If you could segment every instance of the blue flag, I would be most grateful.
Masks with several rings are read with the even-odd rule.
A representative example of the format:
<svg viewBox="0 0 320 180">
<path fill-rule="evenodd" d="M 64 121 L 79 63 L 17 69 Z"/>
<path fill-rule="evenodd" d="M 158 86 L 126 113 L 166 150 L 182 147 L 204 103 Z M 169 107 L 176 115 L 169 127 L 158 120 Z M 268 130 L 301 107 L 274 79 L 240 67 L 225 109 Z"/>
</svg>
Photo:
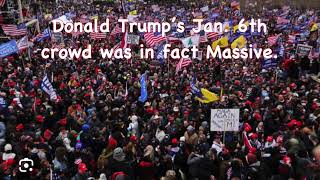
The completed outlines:
<svg viewBox="0 0 320 180">
<path fill-rule="evenodd" d="M 0 58 L 2 58 L 10 55 L 15 53 L 19 51 L 18 46 L 17 48 L 17 44 L 15 40 L 12 40 L 8 42 L 0 45 Z"/>
<path fill-rule="evenodd" d="M 43 40 L 47 39 L 51 37 L 51 30 L 48 28 L 45 29 L 45 30 L 36 37 L 37 38 L 36 41 L 38 42 L 45 41 Z"/>
<path fill-rule="evenodd" d="M 164 48 L 164 44 L 163 44 L 159 46 L 156 53 L 156 58 L 160 63 L 161 64 L 165 63 L 164 62 L 164 51 L 163 53 Z"/>
<path fill-rule="evenodd" d="M 146 74 L 143 74 L 140 78 L 141 93 L 138 99 L 138 101 L 143 102 L 143 103 L 147 100 L 148 94 L 147 89 L 146 78 Z"/>
</svg>

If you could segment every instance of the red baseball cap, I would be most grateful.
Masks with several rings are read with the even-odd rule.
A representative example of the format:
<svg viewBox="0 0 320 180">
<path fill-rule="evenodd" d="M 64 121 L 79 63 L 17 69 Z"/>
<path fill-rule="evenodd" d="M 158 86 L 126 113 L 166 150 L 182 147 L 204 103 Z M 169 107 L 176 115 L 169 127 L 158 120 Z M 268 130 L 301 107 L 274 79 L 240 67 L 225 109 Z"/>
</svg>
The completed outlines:
<svg viewBox="0 0 320 180">
<path fill-rule="evenodd" d="M 266 142 L 272 142 L 273 141 L 273 137 L 272 136 L 268 136 L 266 140 L 268 141 Z"/>
<path fill-rule="evenodd" d="M 62 126 L 65 126 L 67 123 L 67 118 L 62 118 L 64 119 L 60 119 L 58 123 Z"/>
<path fill-rule="evenodd" d="M 258 137 L 259 136 L 255 133 L 251 133 L 249 136 L 253 139 L 257 139 Z"/>
<path fill-rule="evenodd" d="M 21 123 L 16 126 L 16 131 L 20 131 L 24 129 L 24 125 Z"/>
<path fill-rule="evenodd" d="M 172 144 L 175 145 L 179 144 L 178 143 L 178 140 L 175 138 L 172 139 Z"/>
<path fill-rule="evenodd" d="M 136 143 L 137 139 L 138 138 L 134 135 L 130 136 L 130 141 L 134 143 Z"/>
<path fill-rule="evenodd" d="M 42 115 L 38 115 L 36 116 L 36 120 L 38 123 L 42 123 L 44 121 L 44 117 Z"/>
<path fill-rule="evenodd" d="M 78 166 L 78 170 L 83 171 L 87 171 L 87 168 L 85 163 L 80 163 Z"/>
</svg>

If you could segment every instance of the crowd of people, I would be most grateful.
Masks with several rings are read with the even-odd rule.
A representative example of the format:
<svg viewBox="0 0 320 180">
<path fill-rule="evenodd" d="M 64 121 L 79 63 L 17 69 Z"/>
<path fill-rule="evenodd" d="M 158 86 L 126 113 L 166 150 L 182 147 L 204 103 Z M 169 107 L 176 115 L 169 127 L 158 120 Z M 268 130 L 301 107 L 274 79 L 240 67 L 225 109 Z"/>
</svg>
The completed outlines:
<svg viewBox="0 0 320 180">
<path fill-rule="evenodd" d="M 320 11 L 278 7 L 270 10 L 264 9 L 256 15 L 268 24 L 268 33 L 248 37 L 247 42 L 257 47 L 269 47 L 268 37 L 279 34 L 279 40 L 271 46 L 279 55 L 273 68 L 263 68 L 263 59 L 208 59 L 194 60 L 190 66 L 184 68 L 176 74 L 177 60 L 167 60 L 162 64 L 152 59 L 102 59 L 98 54 L 99 47 L 112 48 L 121 40 L 121 34 L 100 39 L 91 39 L 89 34 L 74 35 L 63 33 L 65 47 L 87 47 L 90 43 L 93 47 L 93 58 L 88 60 L 82 59 L 59 59 L 43 60 L 38 50 L 52 45 L 50 38 L 40 42 L 35 41 L 30 49 L 1 59 L 0 64 L 1 97 L 6 104 L 0 107 L 0 179 L 46 179 L 61 180 L 65 179 L 82 180 L 88 179 L 111 180 L 121 179 L 142 180 L 207 180 L 278 179 L 313 180 L 320 179 L 320 148 L 319 144 L 320 96 L 320 84 L 317 76 L 320 70 L 318 35 L 315 39 L 308 38 L 319 29 L 310 32 L 311 27 L 319 22 Z M 214 1 L 207 5 L 205 0 L 193 4 L 183 3 L 159 3 L 160 10 L 154 13 L 151 9 L 152 3 L 138 2 L 134 3 L 134 7 L 140 15 L 139 20 L 160 18 L 169 19 L 175 16 L 191 24 L 192 12 L 199 11 L 201 7 L 208 5 L 208 12 L 203 14 L 203 18 L 208 18 L 212 13 L 219 14 L 215 20 L 221 22 L 231 18 L 235 23 L 241 18 L 252 18 L 231 7 L 231 1 Z M 82 15 L 103 17 L 110 16 L 115 19 L 124 16 L 123 7 L 119 4 L 98 5 L 84 1 L 59 1 L 59 4 L 43 1 L 35 7 L 28 9 L 28 16 L 38 18 L 41 30 L 50 27 L 49 22 L 44 16 L 51 13 L 54 18 L 70 12 L 75 14 L 74 21 Z M 238 132 L 210 132 L 210 111 L 216 109 L 233 108 L 240 109 L 240 126 Z M 190 83 L 196 75 L 196 85 L 220 95 L 219 101 L 208 103 L 202 103 L 196 100 L 191 90 Z M 57 99 L 52 101 L 47 93 L 42 90 L 41 82 L 46 73 L 56 92 Z M 145 73 L 148 94 L 146 102 L 138 101 L 141 85 L 140 78 Z M 295 52 L 298 43 L 313 46 L 310 56 L 301 56 Z M 25 158 L 33 160 L 32 171 L 21 172 L 19 161 Z M 284 27 L 277 24 L 277 16 L 286 12 L 290 23 Z M 300 42 L 288 43 L 291 34 L 306 34 L 306 38 Z M 212 41 L 200 43 L 200 48 L 205 49 Z M 29 32 L 29 41 L 36 36 L 38 32 Z M 183 8 L 184 12 L 178 17 L 177 10 Z M 173 42 L 175 47 L 182 47 L 181 43 Z M 145 43 L 142 35 L 139 43 Z M 132 47 L 137 54 L 139 48 Z M 279 46 L 284 47 L 277 52 Z"/>
</svg>

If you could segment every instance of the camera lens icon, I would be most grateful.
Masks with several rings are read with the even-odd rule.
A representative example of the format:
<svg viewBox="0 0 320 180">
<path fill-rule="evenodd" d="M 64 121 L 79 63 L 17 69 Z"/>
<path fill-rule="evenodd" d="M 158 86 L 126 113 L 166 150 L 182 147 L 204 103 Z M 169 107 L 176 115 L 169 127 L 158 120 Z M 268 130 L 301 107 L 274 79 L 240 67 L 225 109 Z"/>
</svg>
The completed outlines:
<svg viewBox="0 0 320 180">
<path fill-rule="evenodd" d="M 33 160 L 28 158 L 23 158 L 25 159 L 21 159 L 19 162 L 19 171 L 22 172 L 31 172 L 33 170 L 32 166 L 33 168 L 34 164 Z"/>
</svg>

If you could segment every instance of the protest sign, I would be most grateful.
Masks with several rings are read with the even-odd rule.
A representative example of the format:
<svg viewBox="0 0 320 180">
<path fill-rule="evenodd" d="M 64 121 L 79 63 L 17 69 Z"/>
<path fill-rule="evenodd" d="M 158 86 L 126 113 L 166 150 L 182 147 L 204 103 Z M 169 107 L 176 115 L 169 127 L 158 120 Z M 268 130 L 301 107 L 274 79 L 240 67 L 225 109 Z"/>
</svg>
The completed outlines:
<svg viewBox="0 0 320 180">
<path fill-rule="evenodd" d="M 211 117 L 210 130 L 213 131 L 239 131 L 239 109 L 211 109 Z"/>
<path fill-rule="evenodd" d="M 296 53 L 300 56 L 308 56 L 312 48 L 312 46 L 300 44 L 298 44 L 296 49 Z"/>
<path fill-rule="evenodd" d="M 127 37 L 127 40 L 128 44 L 133 44 L 138 45 L 139 43 L 139 38 L 141 38 L 137 35 L 133 35 L 129 34 Z"/>
<path fill-rule="evenodd" d="M 8 42 L 0 45 L 0 58 L 2 58 L 10 55 L 19 51 L 19 49 L 18 48 L 15 40 L 12 40 Z"/>
</svg>

